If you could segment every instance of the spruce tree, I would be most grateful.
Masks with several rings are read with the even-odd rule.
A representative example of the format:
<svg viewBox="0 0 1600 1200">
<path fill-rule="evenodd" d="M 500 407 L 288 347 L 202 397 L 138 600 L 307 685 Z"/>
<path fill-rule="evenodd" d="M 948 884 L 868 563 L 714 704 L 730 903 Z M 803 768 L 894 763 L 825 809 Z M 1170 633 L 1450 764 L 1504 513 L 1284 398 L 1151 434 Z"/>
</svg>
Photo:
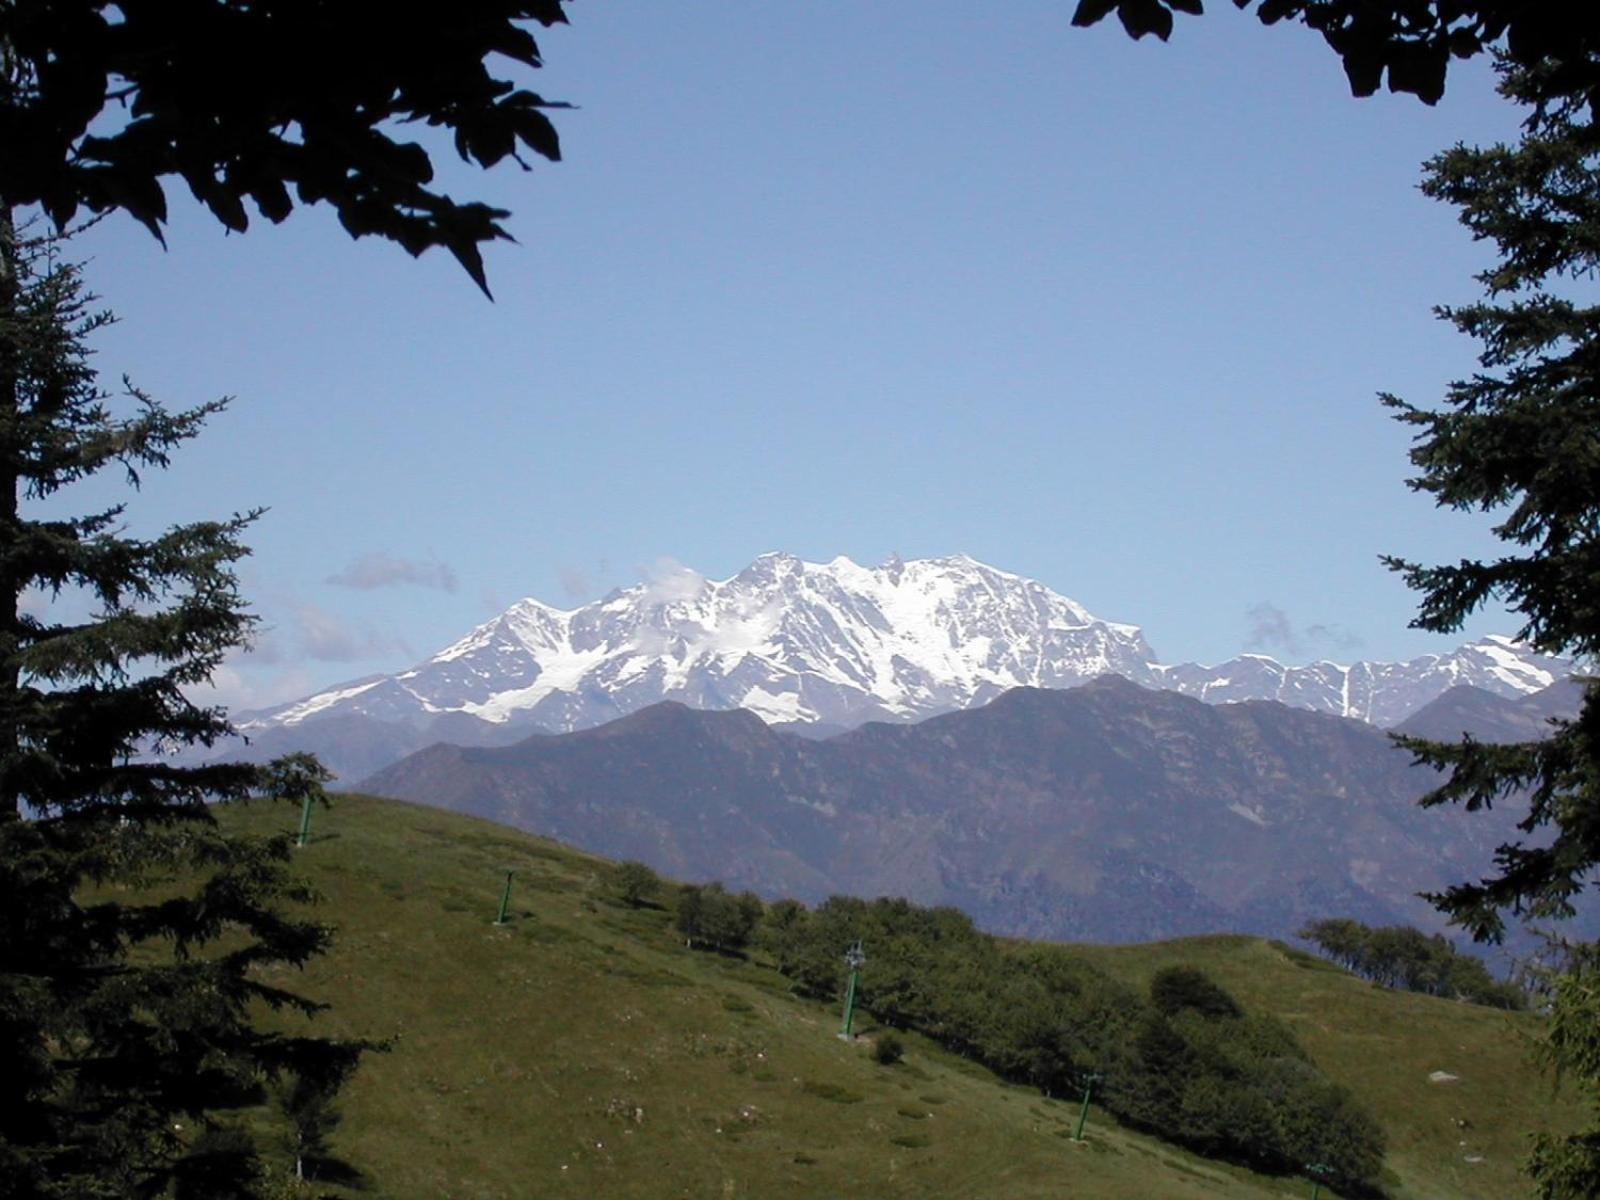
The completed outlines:
<svg viewBox="0 0 1600 1200">
<path fill-rule="evenodd" d="M 224 833 L 208 804 L 266 793 L 315 791 L 326 777 L 309 757 L 268 765 L 177 766 L 171 751 L 210 744 L 230 730 L 224 713 L 189 698 L 228 653 L 246 642 L 252 626 L 233 572 L 252 513 L 173 527 L 146 539 L 128 532 L 123 504 L 64 516 L 73 485 L 116 470 L 135 488 L 143 471 L 160 468 L 225 402 L 173 413 L 142 392 L 109 393 L 90 364 L 90 338 L 111 319 L 86 296 L 78 268 L 60 261 L 57 241 L 20 236 L 7 220 L 0 224 L 0 1108 L 0 1178 L 7 1195 L 28 1197 L 255 1196 L 262 1167 L 252 1138 L 227 1120 L 228 1111 L 259 1101 L 265 1083 L 287 1071 L 307 1080 L 343 1078 L 363 1045 L 274 1032 L 258 1024 L 262 1007 L 314 1012 L 314 1003 L 263 982 L 260 967 L 304 963 L 327 945 L 326 928 L 288 914 L 287 905 L 310 897 L 288 872 L 289 837 L 252 838 Z"/>
<path fill-rule="evenodd" d="M 1393 557 L 1386 561 L 1423 595 L 1414 626 L 1451 633 L 1491 598 L 1506 601 L 1523 619 L 1520 636 L 1545 652 L 1570 653 L 1591 670 L 1600 654 L 1600 307 L 1590 302 L 1600 258 L 1600 133 L 1596 127 L 1597 89 L 1564 92 L 1552 83 L 1555 64 L 1520 65 L 1502 63 L 1501 94 L 1531 109 L 1517 145 L 1458 146 L 1427 163 L 1423 191 L 1455 206 L 1465 227 L 1497 249 L 1496 263 L 1479 276 L 1486 293 L 1480 302 L 1438 313 L 1481 344 L 1481 371 L 1450 386 L 1443 406 L 1427 410 L 1387 395 L 1399 418 L 1419 431 L 1410 458 L 1420 473 L 1409 482 L 1445 507 L 1500 514 L 1494 532 L 1508 547 L 1500 558 L 1429 567 Z M 1516 745 L 1398 739 L 1421 761 L 1449 775 L 1423 804 L 1460 803 L 1471 811 L 1521 797 L 1530 807 L 1520 827 L 1527 838 L 1499 847 L 1490 877 L 1457 885 L 1429 899 L 1480 940 L 1499 940 L 1506 913 L 1539 919 L 1566 918 L 1600 862 L 1600 681 L 1589 678 L 1577 718 L 1555 723 L 1548 739 Z M 1547 1060 L 1588 1092 L 1595 1118 L 1586 1134 L 1540 1138 L 1529 1166 L 1541 1197 L 1600 1196 L 1600 969 L 1591 946 L 1576 953 L 1555 990 Z M 1589 52 L 1583 64 L 1587 78 L 1600 77 L 1600 52 Z"/>
</svg>

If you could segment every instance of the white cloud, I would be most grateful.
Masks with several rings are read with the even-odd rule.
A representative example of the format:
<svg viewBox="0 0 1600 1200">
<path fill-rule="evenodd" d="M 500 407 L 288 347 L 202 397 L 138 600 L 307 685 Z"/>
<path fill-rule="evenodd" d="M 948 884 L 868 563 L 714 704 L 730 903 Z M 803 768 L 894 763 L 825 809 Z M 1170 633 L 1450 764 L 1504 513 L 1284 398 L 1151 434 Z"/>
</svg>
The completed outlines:
<svg viewBox="0 0 1600 1200">
<path fill-rule="evenodd" d="M 360 628 L 312 604 L 300 603 L 293 610 L 293 639 L 299 658 L 330 662 L 348 662 L 383 657 L 398 653 L 409 656 L 409 651 L 401 641 L 367 628 Z"/>
<path fill-rule="evenodd" d="M 1364 643 L 1358 635 L 1336 624 L 1320 623 L 1299 630 L 1283 610 L 1268 602 L 1260 602 L 1246 611 L 1248 632 L 1245 644 L 1248 649 L 1276 650 L 1292 657 L 1323 651 L 1347 652 L 1359 649 Z"/>
<path fill-rule="evenodd" d="M 638 568 L 645 585 L 645 600 L 648 605 L 655 606 L 691 599 L 700 593 L 706 581 L 699 573 L 670 557 L 664 556 L 659 558 L 652 564 Z"/>
<path fill-rule="evenodd" d="M 318 682 L 305 667 L 294 667 L 271 671 L 251 669 L 235 661 L 222 664 L 213 674 L 209 684 L 187 689 L 187 694 L 193 702 L 206 706 L 223 706 L 233 713 L 266 708 L 302 697 L 317 690 Z"/>
<path fill-rule="evenodd" d="M 1245 644 L 1249 649 L 1275 649 L 1284 651 L 1292 655 L 1298 655 L 1302 648 L 1302 643 L 1286 613 L 1281 609 L 1267 602 L 1261 602 L 1248 609 L 1246 613 L 1249 630 Z"/>
<path fill-rule="evenodd" d="M 591 578 L 587 572 L 574 568 L 564 568 L 559 573 L 559 582 L 563 597 L 569 601 L 583 601 L 592 594 L 593 587 Z"/>
<path fill-rule="evenodd" d="M 453 593 L 457 590 L 458 582 L 454 571 L 446 564 L 437 560 L 429 562 L 402 558 L 382 553 L 369 553 L 358 557 L 340 571 L 327 577 L 325 582 L 333 585 L 363 590 L 409 585 L 435 589 Z"/>
</svg>

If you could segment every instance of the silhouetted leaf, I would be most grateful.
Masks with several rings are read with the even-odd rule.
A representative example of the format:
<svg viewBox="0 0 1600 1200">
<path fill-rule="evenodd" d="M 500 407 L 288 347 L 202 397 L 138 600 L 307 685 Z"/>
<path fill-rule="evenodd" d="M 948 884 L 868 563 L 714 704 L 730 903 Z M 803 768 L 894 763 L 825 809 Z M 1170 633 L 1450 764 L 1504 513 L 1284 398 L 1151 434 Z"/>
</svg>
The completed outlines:
<svg viewBox="0 0 1600 1200">
<path fill-rule="evenodd" d="M 1123 27 L 1131 37 L 1138 39 L 1149 33 L 1153 33 L 1164 42 L 1169 38 L 1173 25 L 1172 13 L 1157 0 L 1120 0 L 1117 11 Z"/>
<path fill-rule="evenodd" d="M 1097 23 L 1118 7 L 1118 0 L 1080 0 L 1072 18 L 1072 25 L 1079 27 L 1088 27 Z"/>
<path fill-rule="evenodd" d="M 1417 95 L 1425 104 L 1436 104 L 1443 92 L 1449 54 L 1447 44 L 1442 41 L 1433 45 L 1403 43 L 1394 47 L 1388 62 L 1388 81 L 1390 91 Z"/>
<path fill-rule="evenodd" d="M 248 227 L 247 198 L 271 221 L 283 221 L 297 204 L 328 203 L 351 235 L 389 237 L 413 255 L 430 246 L 447 246 L 482 286 L 480 256 L 463 252 L 463 237 L 482 241 L 504 236 L 496 223 L 428 190 L 435 175 L 426 150 L 392 136 L 398 125 L 414 121 L 445 129 L 468 160 L 487 167 L 515 155 L 520 146 L 558 162 L 560 142 L 546 110 L 560 106 L 495 73 L 512 64 L 537 69 L 543 58 L 528 26 L 565 23 L 563 0 L 459 0 L 393 15 L 371 4 L 309 4 L 301 0 L 212 0 L 196 5 L 118 4 L 113 0 L 33 0 L 0 5 L 0 40 L 15 56 L 21 77 L 38 80 L 37 94 L 0 91 L 0 191 L 15 205 L 39 204 L 60 225 L 85 207 L 97 212 L 123 207 L 159 238 L 167 216 L 159 180 L 180 174 L 207 210 L 231 230 Z M 123 120 L 100 121 L 112 88 L 119 92 Z"/>
<path fill-rule="evenodd" d="M 1382 79 L 1384 64 L 1381 50 L 1364 45 L 1345 52 L 1343 56 L 1343 66 L 1353 95 L 1357 97 L 1371 96 L 1377 91 Z"/>
<path fill-rule="evenodd" d="M 270 177 L 261 180 L 252 186 L 249 193 L 262 215 L 275 224 L 284 220 L 293 209 L 293 203 L 281 179 L 274 177 Z"/>
<path fill-rule="evenodd" d="M 1464 59 L 1469 58 L 1483 50 L 1483 42 L 1474 32 L 1468 29 L 1462 28 L 1451 31 L 1449 42 L 1451 52 L 1454 56 Z"/>
<path fill-rule="evenodd" d="M 1263 24 L 1272 25 L 1287 17 L 1296 16 L 1304 6 L 1302 0 L 1263 0 L 1258 11 L 1258 18 Z M 1236 5 L 1241 8 L 1246 7 L 1252 0 L 1235 0 Z"/>
</svg>

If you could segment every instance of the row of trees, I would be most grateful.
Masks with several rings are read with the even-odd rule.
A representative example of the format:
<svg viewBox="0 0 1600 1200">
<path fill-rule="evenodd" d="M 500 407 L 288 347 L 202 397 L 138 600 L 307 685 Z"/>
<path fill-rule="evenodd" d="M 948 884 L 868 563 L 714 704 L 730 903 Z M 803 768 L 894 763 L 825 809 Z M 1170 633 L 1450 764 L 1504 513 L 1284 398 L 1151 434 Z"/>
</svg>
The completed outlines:
<svg viewBox="0 0 1600 1200">
<path fill-rule="evenodd" d="M 1516 1011 L 1527 1007 L 1527 993 L 1513 984 L 1495 980 L 1480 959 L 1458 952 L 1447 938 L 1436 934 L 1431 936 L 1409 926 L 1370 927 L 1349 917 L 1312 921 L 1299 931 L 1299 936 L 1317 945 L 1325 954 L 1358 975 L 1381 985 Z"/>
<path fill-rule="evenodd" d="M 1331 1167 L 1330 1180 L 1348 1194 L 1376 1192 L 1384 1150 L 1383 1132 L 1345 1089 L 1324 1077 L 1278 1020 L 1247 1014 L 1227 992 L 1194 967 L 1158 972 L 1145 994 L 1120 983 L 1059 946 L 1011 946 L 978 931 L 966 915 L 952 908 L 923 908 L 902 900 L 866 901 L 835 897 L 812 911 L 791 900 L 767 907 L 756 942 L 804 994 L 839 1000 L 845 976 L 842 952 L 860 938 L 868 955 L 858 985 L 857 999 L 881 1024 L 918 1031 L 1010 1078 L 1058 1095 L 1080 1094 L 1090 1074 L 1100 1077 L 1093 1094 L 1107 1109 L 1129 1124 L 1207 1153 L 1271 1172 L 1297 1173 L 1313 1162 Z"/>
</svg>

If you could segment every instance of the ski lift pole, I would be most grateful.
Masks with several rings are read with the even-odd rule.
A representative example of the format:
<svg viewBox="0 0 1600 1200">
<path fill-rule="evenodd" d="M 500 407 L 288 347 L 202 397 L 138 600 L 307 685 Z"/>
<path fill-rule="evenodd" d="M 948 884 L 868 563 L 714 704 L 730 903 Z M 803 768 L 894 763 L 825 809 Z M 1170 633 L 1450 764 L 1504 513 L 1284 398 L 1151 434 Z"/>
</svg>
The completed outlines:
<svg viewBox="0 0 1600 1200">
<path fill-rule="evenodd" d="M 507 869 L 504 887 L 497 918 L 493 923 L 497 926 L 504 926 L 507 922 L 508 908 L 512 885 L 513 871 Z"/>
<path fill-rule="evenodd" d="M 1100 1074 L 1090 1073 L 1085 1076 L 1084 1093 L 1074 1140 L 1081 1142 L 1084 1134 L 1093 1087 L 1095 1083 L 1099 1082 L 1104 1078 Z"/>
<path fill-rule="evenodd" d="M 298 835 L 296 843 L 297 847 L 303 847 L 308 844 L 314 798 L 309 792 L 304 799 Z"/>
<path fill-rule="evenodd" d="M 841 1040 L 850 1041 L 852 1037 L 852 1028 L 855 998 L 860 968 L 866 960 L 861 943 L 858 939 L 845 954 L 845 961 L 850 968 L 842 1029 L 838 1036 Z"/>
<path fill-rule="evenodd" d="M 1306 1169 L 1308 1174 L 1313 1178 L 1313 1187 L 1312 1200 L 1318 1200 L 1323 1180 L 1326 1176 L 1332 1173 L 1332 1169 L 1325 1164 L 1317 1163 L 1308 1165 Z"/>
</svg>

